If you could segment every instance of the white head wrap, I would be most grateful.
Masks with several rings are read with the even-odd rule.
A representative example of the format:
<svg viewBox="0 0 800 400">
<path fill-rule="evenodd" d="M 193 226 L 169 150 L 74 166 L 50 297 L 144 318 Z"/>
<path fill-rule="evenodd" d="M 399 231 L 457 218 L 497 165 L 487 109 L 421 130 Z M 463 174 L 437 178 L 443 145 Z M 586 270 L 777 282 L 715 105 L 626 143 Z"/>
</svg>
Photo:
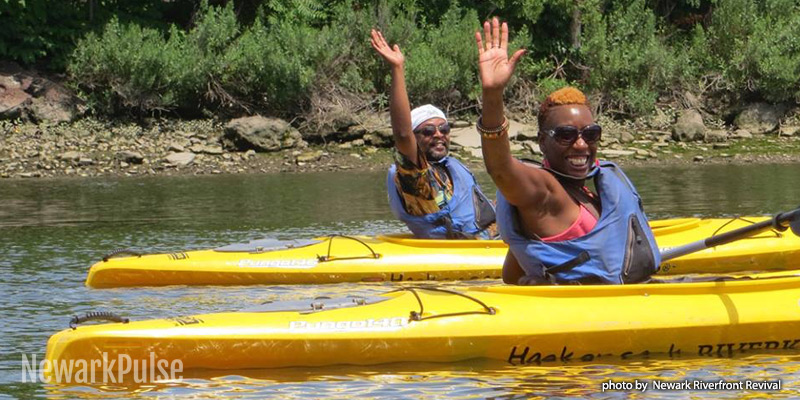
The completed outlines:
<svg viewBox="0 0 800 400">
<path fill-rule="evenodd" d="M 443 111 L 432 105 L 428 104 L 416 108 L 411 111 L 412 131 L 417 129 L 421 124 L 430 119 L 435 118 L 440 118 L 446 121 L 446 117 Z"/>
</svg>

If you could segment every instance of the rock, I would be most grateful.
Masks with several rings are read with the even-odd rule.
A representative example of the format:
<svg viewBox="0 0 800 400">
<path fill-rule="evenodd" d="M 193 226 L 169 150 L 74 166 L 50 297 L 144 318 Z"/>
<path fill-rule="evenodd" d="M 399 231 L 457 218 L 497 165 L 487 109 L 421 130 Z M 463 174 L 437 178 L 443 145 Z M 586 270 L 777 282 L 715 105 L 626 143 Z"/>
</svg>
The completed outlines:
<svg viewBox="0 0 800 400">
<path fill-rule="evenodd" d="M 639 149 L 635 151 L 635 155 L 640 156 L 648 157 L 650 154 L 650 152 L 646 150 L 642 149 Z"/>
<path fill-rule="evenodd" d="M 668 134 L 664 134 L 656 136 L 656 141 L 659 142 L 664 143 L 668 142 L 673 141 L 672 136 L 671 134 L 667 133 Z"/>
<path fill-rule="evenodd" d="M 351 149 L 353 146 L 351 142 L 345 142 L 347 143 L 342 143 L 338 145 L 338 148 L 343 149 Z"/>
<path fill-rule="evenodd" d="M 63 87 L 52 82 L 48 81 L 44 83 L 45 87 L 42 94 L 33 99 L 30 108 L 31 117 L 35 120 L 40 122 L 57 123 L 64 123 L 74 121 L 78 115 L 82 113 L 83 104 L 73 95 Z"/>
<path fill-rule="evenodd" d="M 87 166 L 95 164 L 94 160 L 90 158 L 86 157 L 82 157 L 78 159 L 77 163 L 81 166 Z"/>
<path fill-rule="evenodd" d="M 24 91 L 21 87 L 20 83 L 14 78 L 10 76 L 3 75 L 0 81 L 0 119 L 12 119 L 20 117 L 24 113 L 26 108 L 32 103 L 32 96 Z"/>
<path fill-rule="evenodd" d="M 706 142 L 725 142 L 728 138 L 728 133 L 724 130 L 710 130 L 706 132 L 705 139 Z"/>
<path fill-rule="evenodd" d="M 254 157 L 256 154 L 256 153 L 253 149 L 249 150 L 244 153 L 244 157 L 249 159 L 250 158 Z"/>
<path fill-rule="evenodd" d="M 603 149 L 598 150 L 598 152 L 608 157 L 617 157 L 634 155 L 636 153 L 635 151 L 627 150 L 604 149 Z"/>
<path fill-rule="evenodd" d="M 195 154 L 200 154 L 219 155 L 223 154 L 223 150 L 221 147 L 205 145 L 195 144 L 188 149 Z"/>
<path fill-rule="evenodd" d="M 362 147 L 365 145 L 365 141 L 362 139 L 356 139 L 351 142 L 352 146 L 358 147 Z"/>
<path fill-rule="evenodd" d="M 524 128 L 516 131 L 515 139 L 519 141 L 533 141 L 538 139 L 538 131 L 535 127 L 527 126 Z"/>
<path fill-rule="evenodd" d="M 747 130 L 752 134 L 764 134 L 777 130 L 780 119 L 784 111 L 783 107 L 770 105 L 766 103 L 754 103 L 749 105 L 735 118 L 734 123 L 738 128 Z"/>
<path fill-rule="evenodd" d="M 634 135 L 629 132 L 625 131 L 621 131 L 619 135 L 619 139 L 621 143 L 629 143 L 633 142 L 635 138 Z"/>
<path fill-rule="evenodd" d="M 389 147 L 393 146 L 393 134 L 391 128 L 381 128 L 383 129 L 378 129 L 368 134 L 364 135 L 363 139 L 366 143 L 376 147 Z"/>
<path fill-rule="evenodd" d="M 700 162 L 704 161 L 704 157 L 699 155 L 697 155 L 693 157 L 693 161 L 696 162 Z"/>
<path fill-rule="evenodd" d="M 543 155 L 543 153 L 540 148 L 537 142 L 530 140 L 528 140 L 523 142 L 523 146 L 528 149 L 528 151 L 535 155 Z"/>
<path fill-rule="evenodd" d="M 58 156 L 58 159 L 66 161 L 78 161 L 82 156 L 83 158 L 83 153 L 82 153 L 75 151 L 68 151 L 64 153 L 63 153 Z"/>
<path fill-rule="evenodd" d="M 127 151 L 123 151 L 117 152 L 115 156 L 117 160 L 118 160 L 132 164 L 142 164 L 144 157 L 141 153 L 132 151 Z"/>
<path fill-rule="evenodd" d="M 316 150 L 318 151 L 308 152 L 301 154 L 296 157 L 296 163 L 301 163 L 299 162 L 305 163 L 317 161 L 322 158 L 323 152 L 320 150 Z"/>
<path fill-rule="evenodd" d="M 456 120 L 451 123 L 452 128 L 464 128 L 469 127 L 472 125 L 469 121 L 461 120 Z"/>
<path fill-rule="evenodd" d="M 340 132 L 334 137 L 340 140 L 344 140 L 349 141 L 361 138 L 368 133 L 368 129 L 364 126 L 359 124 L 360 125 L 354 125 L 347 128 L 342 132 Z"/>
<path fill-rule="evenodd" d="M 20 82 L 14 77 L 15 72 L 21 72 L 21 68 L 17 66 L 16 71 L 4 71 L 3 70 L 4 74 L 0 74 L 0 87 L 3 90 L 13 90 L 17 89 L 25 91 Z"/>
<path fill-rule="evenodd" d="M 731 138 L 740 139 L 749 139 L 753 137 L 753 136 L 748 130 L 744 129 L 739 129 L 737 130 L 732 133 Z"/>
<path fill-rule="evenodd" d="M 329 115 L 333 116 L 331 123 L 331 130 L 335 132 L 342 132 L 347 130 L 351 127 L 359 124 L 354 114 L 342 108 L 342 109 L 331 111 Z"/>
<path fill-rule="evenodd" d="M 691 109 L 682 111 L 672 129 L 672 136 L 674 140 L 683 142 L 700 140 L 704 140 L 706 128 L 703 121 L 702 116 L 698 111 Z"/>
<path fill-rule="evenodd" d="M 220 140 L 224 148 L 239 151 L 254 150 L 258 152 L 272 152 L 287 148 L 304 147 L 305 143 L 298 131 L 287 122 L 276 118 L 266 118 L 259 116 L 234 119 L 225 126 L 224 133 Z"/>
<path fill-rule="evenodd" d="M 714 143 L 712 147 L 714 148 L 712 149 L 717 149 L 730 148 L 730 144 L 728 143 Z"/>
<path fill-rule="evenodd" d="M 195 153 L 189 152 L 182 152 L 180 153 L 173 153 L 167 156 L 165 159 L 168 163 L 177 166 L 186 166 L 192 164 L 196 157 Z"/>
<path fill-rule="evenodd" d="M 536 140 L 538 133 L 538 126 L 534 125 L 525 124 L 512 119 L 513 120 L 509 120 L 509 129 L 508 134 L 509 138 L 513 138 L 518 141 L 531 140 Z M 475 128 L 474 132 L 477 134 L 477 130 Z"/>
<path fill-rule="evenodd" d="M 171 142 L 168 147 L 168 151 L 173 152 L 184 152 L 186 151 L 185 147 L 180 144 L 176 142 Z"/>
<path fill-rule="evenodd" d="M 122 168 L 126 168 L 130 166 L 129 163 L 122 161 L 120 163 L 120 167 Z"/>
<path fill-rule="evenodd" d="M 800 126 L 783 126 L 780 128 L 779 135 L 782 136 L 795 136 L 799 134 L 800 134 Z"/>
<path fill-rule="evenodd" d="M 318 112 L 325 115 L 324 122 L 307 125 L 302 134 L 302 139 L 314 143 L 341 142 L 363 137 L 367 133 L 378 128 L 370 121 L 366 121 L 362 122 L 358 120 L 353 112 L 340 105 L 336 105 L 328 108 L 319 109 Z M 386 126 L 389 124 L 381 122 L 381 126 Z"/>
<path fill-rule="evenodd" d="M 480 148 L 468 147 L 470 148 L 467 148 L 469 154 L 476 158 L 481 159 L 483 159 L 482 149 Z"/>
<path fill-rule="evenodd" d="M 519 152 L 524 150 L 525 148 L 520 144 L 515 142 L 511 142 L 513 143 L 510 143 L 510 150 L 513 152 Z"/>
<path fill-rule="evenodd" d="M 3 62 L 0 66 L 0 118 L 15 118 L 20 117 L 40 122 L 57 123 L 73 121 L 85 108 L 79 99 L 63 86 L 46 78 L 40 76 L 34 71 L 25 70 L 13 63 Z"/>
</svg>

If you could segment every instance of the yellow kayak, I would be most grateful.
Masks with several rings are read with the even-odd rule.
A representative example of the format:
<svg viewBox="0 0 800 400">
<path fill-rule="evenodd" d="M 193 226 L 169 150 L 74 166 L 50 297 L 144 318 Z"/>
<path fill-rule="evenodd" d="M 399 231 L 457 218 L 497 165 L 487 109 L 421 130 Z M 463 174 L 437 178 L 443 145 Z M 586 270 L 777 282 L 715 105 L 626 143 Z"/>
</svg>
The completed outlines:
<svg viewBox="0 0 800 400">
<path fill-rule="evenodd" d="M 338 364 L 366 365 L 395 362 L 451 362 L 479 358 L 499 360 L 515 365 L 584 362 L 608 362 L 649 356 L 674 357 L 724 357 L 761 352 L 800 351 L 800 275 L 793 270 L 689 283 L 658 283 L 603 286 L 550 286 L 538 287 L 490 286 L 451 290 L 433 287 L 405 287 L 380 295 L 268 303 L 255 310 L 98 325 L 79 325 L 53 335 L 47 343 L 46 360 L 57 369 L 81 359 L 88 363 L 127 358 L 129 365 L 145 366 L 153 362 L 190 369 L 230 369 L 323 366 Z M 53 379 L 58 371 L 52 370 L 45 374 Z"/>
<path fill-rule="evenodd" d="M 352 282 L 495 279 L 500 277 L 507 247 L 502 241 L 460 240 L 431 240 L 415 239 L 407 235 L 371 236 L 332 236 L 303 241 L 278 242 L 273 240 L 265 240 L 227 246 L 216 249 L 121 257 L 109 257 L 91 266 L 86 282 L 87 286 L 98 288 L 130 286 L 195 285 L 301 284 Z M 673 259 L 661 266 L 659 274 L 714 273 L 770 269 L 783 270 L 800 268 L 800 238 L 788 232 L 769 231 L 752 237 Z M 661 250 L 676 247 L 768 219 L 762 216 L 733 219 L 706 219 L 692 218 L 652 221 L 651 226 Z"/>
</svg>

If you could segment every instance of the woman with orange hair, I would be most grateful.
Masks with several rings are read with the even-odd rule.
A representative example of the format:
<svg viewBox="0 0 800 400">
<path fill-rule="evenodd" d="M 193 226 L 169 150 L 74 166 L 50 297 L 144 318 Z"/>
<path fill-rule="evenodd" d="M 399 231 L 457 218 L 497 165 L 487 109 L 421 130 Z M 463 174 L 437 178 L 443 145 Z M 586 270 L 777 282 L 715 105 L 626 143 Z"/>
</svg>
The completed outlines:
<svg viewBox="0 0 800 400">
<path fill-rule="evenodd" d="M 510 248 L 503 271 L 504 282 L 515 284 L 614 283 L 618 284 L 644 281 L 655 271 L 661 259 L 636 190 L 618 166 L 609 162 L 597 162 L 596 155 L 603 128 L 596 124 L 585 95 L 577 89 L 569 87 L 553 92 L 541 105 L 538 116 L 539 128 L 538 142 L 545 157 L 541 165 L 521 162 L 511 156 L 508 138 L 508 121 L 504 116 L 503 92 L 524 50 L 520 50 L 508 57 L 508 26 L 495 18 L 490 22 L 485 22 L 483 35 L 476 31 L 482 89 L 483 110 L 477 126 L 482 138 L 482 149 L 486 168 L 498 188 L 497 221 L 501 236 Z M 594 182 L 595 191 L 588 189 L 585 184 L 588 179 Z"/>
</svg>

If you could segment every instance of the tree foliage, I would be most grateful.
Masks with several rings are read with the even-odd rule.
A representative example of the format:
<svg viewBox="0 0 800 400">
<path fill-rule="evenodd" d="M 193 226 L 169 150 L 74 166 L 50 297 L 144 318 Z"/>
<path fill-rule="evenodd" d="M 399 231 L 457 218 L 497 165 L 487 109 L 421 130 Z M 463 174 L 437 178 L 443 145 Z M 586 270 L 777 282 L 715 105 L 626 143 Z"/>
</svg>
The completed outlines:
<svg viewBox="0 0 800 400">
<path fill-rule="evenodd" d="M 514 46 L 528 49 L 509 92 L 512 101 L 529 107 L 541 93 L 568 83 L 594 94 L 603 109 L 635 116 L 650 112 L 658 99 L 685 91 L 717 90 L 735 97 L 781 102 L 800 102 L 800 3 L 796 0 L 436 0 L 425 1 L 377 0 L 175 0 L 167 2 L 160 0 L 0 0 L 0 57 L 69 72 L 70 79 L 97 112 L 259 112 L 293 117 L 310 109 L 313 99 L 334 94 L 378 99 L 388 90 L 388 71 L 369 46 L 368 33 L 373 26 L 381 29 L 390 42 L 399 44 L 406 55 L 409 92 L 413 103 L 432 102 L 451 108 L 465 108 L 476 103 L 479 92 L 473 32 L 488 18 L 498 16 L 509 22 Z"/>
</svg>

